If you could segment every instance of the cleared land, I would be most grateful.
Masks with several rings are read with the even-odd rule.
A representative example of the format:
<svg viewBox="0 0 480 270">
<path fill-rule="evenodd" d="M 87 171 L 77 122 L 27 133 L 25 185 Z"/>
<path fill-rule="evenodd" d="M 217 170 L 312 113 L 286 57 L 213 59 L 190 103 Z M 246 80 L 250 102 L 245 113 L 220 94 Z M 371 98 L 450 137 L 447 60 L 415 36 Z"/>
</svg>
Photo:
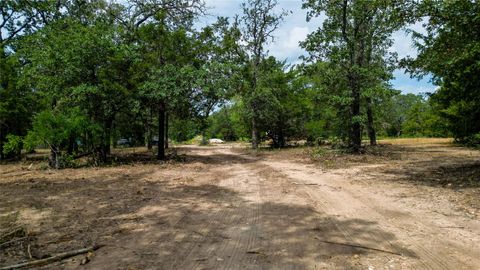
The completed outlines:
<svg viewBox="0 0 480 270">
<path fill-rule="evenodd" d="M 353 156 L 329 150 L 305 148 L 252 152 L 240 145 L 227 145 L 207 147 L 184 146 L 178 148 L 179 159 L 162 164 L 144 158 L 141 151 L 134 154 L 138 161 L 110 167 L 69 169 L 57 171 L 40 169 L 40 163 L 9 164 L 0 166 L 0 237 L 15 228 L 23 228 L 18 234 L 10 239 L 21 239 L 0 249 L 0 266 L 10 265 L 31 257 L 35 259 L 96 244 L 105 244 L 93 255 L 82 255 L 44 266 L 44 269 L 336 269 L 478 269 L 480 262 L 480 186 L 480 151 L 452 146 L 448 140 L 417 139 L 386 141 L 365 155 Z"/>
</svg>

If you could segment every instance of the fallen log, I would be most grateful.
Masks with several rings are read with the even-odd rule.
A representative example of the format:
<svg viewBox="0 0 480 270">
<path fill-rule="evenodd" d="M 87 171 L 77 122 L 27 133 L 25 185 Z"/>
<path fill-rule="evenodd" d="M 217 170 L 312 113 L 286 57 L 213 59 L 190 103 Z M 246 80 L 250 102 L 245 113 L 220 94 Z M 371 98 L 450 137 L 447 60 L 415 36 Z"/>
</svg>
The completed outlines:
<svg viewBox="0 0 480 270">
<path fill-rule="evenodd" d="M 94 245 L 94 246 L 66 252 L 60 253 L 47 258 L 31 261 L 21 263 L 0 268 L 0 270 L 8 270 L 17 269 L 36 266 L 43 265 L 51 263 L 62 260 L 67 258 L 94 251 L 104 246 L 105 245 Z"/>
</svg>

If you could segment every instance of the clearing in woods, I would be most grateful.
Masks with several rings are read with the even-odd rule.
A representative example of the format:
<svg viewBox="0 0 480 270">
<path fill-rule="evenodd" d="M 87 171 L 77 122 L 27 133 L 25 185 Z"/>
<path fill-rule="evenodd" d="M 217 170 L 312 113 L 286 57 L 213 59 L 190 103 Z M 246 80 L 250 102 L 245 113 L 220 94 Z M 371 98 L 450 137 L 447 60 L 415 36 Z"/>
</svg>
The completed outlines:
<svg viewBox="0 0 480 270">
<path fill-rule="evenodd" d="M 183 160 L 164 164 L 141 162 L 111 167 L 69 169 L 56 171 L 39 169 L 37 164 L 9 164 L 0 166 L 0 228 L 4 234 L 12 225 L 25 227 L 27 238 L 0 249 L 0 267 L 16 263 L 30 257 L 34 259 L 99 243 L 105 245 L 86 261 L 84 254 L 47 265 L 41 269 L 325 269 L 476 269 L 480 266 L 479 175 L 480 151 L 452 146 L 447 140 L 419 139 L 384 142 L 376 153 L 357 157 L 320 152 L 316 154 L 307 148 L 252 152 L 237 144 L 207 147 L 185 146 L 176 148 Z"/>
</svg>

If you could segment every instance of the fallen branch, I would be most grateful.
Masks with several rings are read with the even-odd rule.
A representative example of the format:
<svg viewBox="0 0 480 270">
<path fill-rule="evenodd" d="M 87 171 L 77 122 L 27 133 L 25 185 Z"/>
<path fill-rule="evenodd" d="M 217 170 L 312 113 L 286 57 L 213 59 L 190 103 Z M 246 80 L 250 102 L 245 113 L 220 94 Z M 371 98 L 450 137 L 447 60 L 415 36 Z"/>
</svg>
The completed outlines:
<svg viewBox="0 0 480 270">
<path fill-rule="evenodd" d="M 30 248 L 30 244 L 28 244 L 27 248 L 28 256 L 29 254 L 29 259 L 32 259 L 33 258 L 31 254 Z"/>
<path fill-rule="evenodd" d="M 314 237 L 321 242 L 327 243 L 330 244 L 347 246 L 351 247 L 364 249 L 368 250 L 372 250 L 386 253 L 402 256 L 402 254 L 395 252 L 381 249 L 364 246 L 355 244 L 344 243 L 327 241 L 321 239 L 317 237 Z"/>
<path fill-rule="evenodd" d="M 292 182 L 292 184 L 297 185 L 313 185 L 311 186 L 316 185 L 318 186 L 320 184 L 315 183 L 304 183 Z"/>
<path fill-rule="evenodd" d="M 248 254 L 261 254 L 262 252 L 260 248 L 254 248 L 252 249 L 249 250 L 245 252 Z"/>
<path fill-rule="evenodd" d="M 462 226 L 441 226 L 438 228 L 452 228 L 463 229 L 466 227 Z"/>
<path fill-rule="evenodd" d="M 1 243 L 0 245 L 0 249 L 6 248 L 7 247 L 15 243 L 16 242 L 22 241 L 28 239 L 28 237 L 26 236 L 24 237 L 23 237 L 15 239 L 5 242 Z"/>
<path fill-rule="evenodd" d="M 6 270 L 17 269 L 27 267 L 37 266 L 46 264 L 62 260 L 67 258 L 86 253 L 96 250 L 103 246 L 104 245 L 94 245 L 94 246 L 86 248 L 71 251 L 57 254 L 47 258 L 31 261 L 26 262 L 13 265 L 7 266 L 0 268 L 0 270 Z"/>
<path fill-rule="evenodd" d="M 4 234 L 0 236 L 0 243 L 2 243 L 5 241 L 7 241 L 17 236 L 25 236 L 26 233 L 25 232 L 24 228 L 20 226 L 18 226 L 11 231 Z"/>
</svg>

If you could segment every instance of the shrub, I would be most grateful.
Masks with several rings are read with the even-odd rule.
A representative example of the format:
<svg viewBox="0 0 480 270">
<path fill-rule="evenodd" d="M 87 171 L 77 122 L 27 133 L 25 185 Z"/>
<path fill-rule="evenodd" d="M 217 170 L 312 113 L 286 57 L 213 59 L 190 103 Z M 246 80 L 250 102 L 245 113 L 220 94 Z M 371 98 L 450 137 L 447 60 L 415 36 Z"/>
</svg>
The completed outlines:
<svg viewBox="0 0 480 270">
<path fill-rule="evenodd" d="M 16 157 L 14 158 L 20 157 L 22 148 L 23 146 L 23 141 L 21 137 L 16 135 L 8 134 L 6 137 L 6 143 L 4 144 L 3 151 L 4 154 L 9 157 Z"/>
</svg>

